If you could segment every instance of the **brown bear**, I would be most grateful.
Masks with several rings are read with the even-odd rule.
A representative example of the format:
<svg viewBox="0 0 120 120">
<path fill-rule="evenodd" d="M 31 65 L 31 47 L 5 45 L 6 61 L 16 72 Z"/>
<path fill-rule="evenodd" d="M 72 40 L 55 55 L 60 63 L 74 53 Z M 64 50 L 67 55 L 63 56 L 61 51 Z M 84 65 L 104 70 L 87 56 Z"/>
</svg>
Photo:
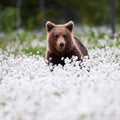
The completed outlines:
<svg viewBox="0 0 120 120">
<path fill-rule="evenodd" d="M 74 23 L 71 21 L 69 21 L 69 22 L 65 24 L 61 24 L 57 25 L 49 21 L 46 22 L 47 38 L 47 48 L 45 56 L 45 58 L 48 62 L 49 63 L 53 63 L 51 64 L 56 65 L 60 64 L 63 65 L 65 64 L 64 60 L 66 58 L 68 57 L 69 59 L 73 57 L 71 56 L 77 56 L 78 58 L 78 60 L 82 61 L 84 57 L 84 56 L 88 56 L 88 52 L 86 48 L 84 46 L 77 38 L 73 36 L 73 31 Z M 64 59 L 62 59 L 63 57 Z"/>
</svg>

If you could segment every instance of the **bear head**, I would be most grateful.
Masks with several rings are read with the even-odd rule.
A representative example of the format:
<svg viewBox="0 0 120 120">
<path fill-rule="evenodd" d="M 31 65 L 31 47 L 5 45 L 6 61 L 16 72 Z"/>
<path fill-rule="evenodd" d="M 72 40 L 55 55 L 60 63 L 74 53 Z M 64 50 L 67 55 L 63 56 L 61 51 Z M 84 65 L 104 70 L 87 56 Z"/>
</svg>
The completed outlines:
<svg viewBox="0 0 120 120">
<path fill-rule="evenodd" d="M 74 23 L 71 21 L 69 21 L 69 22 L 65 24 L 61 24 L 57 25 L 49 21 L 47 21 L 46 24 L 47 38 L 48 44 L 47 49 L 57 55 L 60 54 L 64 54 L 71 51 L 72 50 L 74 46 L 73 41 L 74 43 L 73 39 L 73 35 L 72 30 L 73 32 Z"/>
</svg>

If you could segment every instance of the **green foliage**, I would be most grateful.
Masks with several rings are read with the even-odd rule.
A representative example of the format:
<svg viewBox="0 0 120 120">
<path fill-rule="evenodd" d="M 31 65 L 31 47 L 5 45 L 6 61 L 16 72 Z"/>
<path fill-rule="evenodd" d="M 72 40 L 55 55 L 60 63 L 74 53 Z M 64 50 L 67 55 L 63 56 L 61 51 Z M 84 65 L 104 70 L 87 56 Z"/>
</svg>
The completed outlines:
<svg viewBox="0 0 120 120">
<path fill-rule="evenodd" d="M 38 33 L 34 31 L 24 31 L 20 30 L 15 32 L 5 34 L 1 33 L 0 36 L 0 48 L 4 51 L 8 51 L 8 53 L 12 53 L 16 55 L 22 54 L 26 54 L 28 55 L 32 54 L 43 55 L 45 54 L 46 46 L 46 33 L 43 29 L 42 31 Z M 79 39 L 79 37 L 81 41 L 88 49 L 92 49 L 97 47 L 102 48 L 106 47 L 107 46 L 111 46 L 109 47 L 116 46 L 120 46 L 120 35 L 119 31 L 118 34 L 117 32 L 114 39 L 111 39 L 111 35 L 108 31 L 108 28 L 106 27 L 102 28 L 82 27 L 83 26 L 77 27 L 75 25 L 74 33 L 75 31 L 74 35 Z"/>
<path fill-rule="evenodd" d="M 40 23 L 40 19 L 38 19 L 39 14 L 41 14 L 39 3 L 39 0 L 25 0 L 23 1 L 22 2 L 21 11 L 22 25 L 23 28 L 31 30 L 34 29 L 39 29 L 39 26 L 38 26 Z"/>
<path fill-rule="evenodd" d="M 9 32 L 15 29 L 16 25 L 16 9 L 12 7 L 8 7 L 6 8 L 3 10 L 2 11 L 0 7 L 0 31 Z"/>
<path fill-rule="evenodd" d="M 65 1 L 61 0 L 42 0 L 44 1 L 44 5 L 43 7 L 40 3 L 40 0 L 22 0 L 21 9 L 20 7 L 21 13 L 21 22 L 22 20 L 21 27 L 23 28 L 31 30 L 41 29 L 40 25 L 41 25 L 43 19 L 45 19 L 44 21 L 50 20 L 56 23 L 62 23 L 67 21 L 72 20 L 76 23 L 92 25 L 101 25 L 105 24 L 109 25 L 110 23 L 110 17 L 111 13 L 110 8 L 110 0 L 108 3 L 108 0 L 83 0 L 85 1 L 79 0 L 69 0 Z M 16 19 L 16 14 L 15 12 L 17 8 L 16 9 L 15 5 L 17 1 L 15 0 L 7 1 L 9 0 L 3 0 L 5 1 L 1 1 L 0 18 L 0 30 L 3 31 L 10 31 L 15 29 Z M 119 25 L 120 23 L 120 0 L 116 0 L 116 21 Z M 43 16 L 43 12 L 40 8 L 44 7 L 45 16 Z M 43 27 L 45 23 L 44 22 L 42 27 Z"/>
<path fill-rule="evenodd" d="M 27 55 L 31 54 L 44 55 L 46 48 L 44 47 L 34 47 L 34 48 L 30 46 L 29 48 L 25 49 L 23 49 L 23 53 L 25 54 L 29 54 Z"/>
<path fill-rule="evenodd" d="M 37 33 L 34 31 L 16 31 L 18 32 L 14 32 L 5 34 L 0 34 L 0 48 L 5 51 L 9 51 L 7 52 L 12 53 L 16 55 L 23 54 L 23 53 L 26 54 L 31 54 L 29 53 L 43 55 L 46 48 L 44 41 L 45 41 L 46 37 L 44 31 L 39 32 L 41 33 Z M 5 37 L 2 37 L 3 36 Z M 44 45 L 41 45 L 42 44 Z"/>
</svg>

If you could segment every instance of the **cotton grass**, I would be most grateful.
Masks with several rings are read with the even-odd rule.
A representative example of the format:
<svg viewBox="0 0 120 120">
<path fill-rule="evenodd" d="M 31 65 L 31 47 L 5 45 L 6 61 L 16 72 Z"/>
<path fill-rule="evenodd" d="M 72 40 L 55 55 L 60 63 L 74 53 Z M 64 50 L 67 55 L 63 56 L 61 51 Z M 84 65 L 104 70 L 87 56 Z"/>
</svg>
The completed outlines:
<svg viewBox="0 0 120 120">
<path fill-rule="evenodd" d="M 9 54 L 0 50 L 0 119 L 3 120 L 91 120 L 119 120 L 120 118 L 120 57 L 120 47 L 108 47 L 101 49 L 97 48 L 95 49 L 89 50 L 90 59 L 85 59 L 82 64 L 82 69 L 80 68 L 79 63 L 74 61 L 71 63 L 69 59 L 66 60 L 66 64 L 63 68 L 61 65 L 56 66 L 51 73 L 50 68 L 45 62 L 43 57 L 38 55 L 34 55 L 28 56 L 24 55 L 14 56 L 13 54 Z"/>
</svg>

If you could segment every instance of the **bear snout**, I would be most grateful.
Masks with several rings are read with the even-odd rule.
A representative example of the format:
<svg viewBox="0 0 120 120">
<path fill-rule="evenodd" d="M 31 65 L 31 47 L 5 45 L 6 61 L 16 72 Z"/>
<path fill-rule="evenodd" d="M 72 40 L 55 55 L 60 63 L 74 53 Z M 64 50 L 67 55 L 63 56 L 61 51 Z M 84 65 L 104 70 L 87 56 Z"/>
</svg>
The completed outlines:
<svg viewBox="0 0 120 120">
<path fill-rule="evenodd" d="M 56 50 L 60 52 L 63 52 L 65 49 L 65 42 L 63 41 L 58 41 L 56 46 Z"/>
<path fill-rule="evenodd" d="M 59 44 L 60 48 L 64 47 L 65 44 L 62 42 Z"/>
</svg>

